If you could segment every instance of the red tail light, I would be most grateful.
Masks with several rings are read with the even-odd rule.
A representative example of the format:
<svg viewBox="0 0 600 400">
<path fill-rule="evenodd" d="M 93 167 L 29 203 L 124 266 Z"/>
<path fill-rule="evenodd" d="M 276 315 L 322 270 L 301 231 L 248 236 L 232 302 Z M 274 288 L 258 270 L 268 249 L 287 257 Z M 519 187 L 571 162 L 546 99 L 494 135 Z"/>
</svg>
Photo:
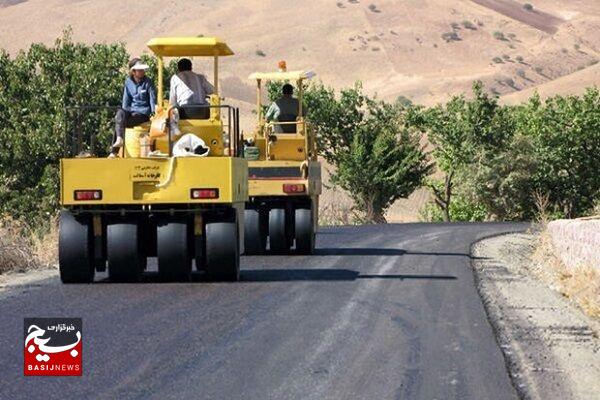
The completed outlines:
<svg viewBox="0 0 600 400">
<path fill-rule="evenodd" d="M 74 199 L 77 201 L 90 201 L 101 200 L 102 198 L 102 191 L 100 190 L 75 190 L 74 193 Z"/>
<path fill-rule="evenodd" d="M 283 184 L 283 192 L 289 194 L 301 193 L 305 193 L 306 189 L 306 188 L 305 184 Z"/>
<path fill-rule="evenodd" d="M 213 188 L 209 189 L 205 189 L 201 188 L 202 189 L 191 189 L 191 198 L 194 199 L 215 199 L 219 198 L 219 189 Z"/>
</svg>

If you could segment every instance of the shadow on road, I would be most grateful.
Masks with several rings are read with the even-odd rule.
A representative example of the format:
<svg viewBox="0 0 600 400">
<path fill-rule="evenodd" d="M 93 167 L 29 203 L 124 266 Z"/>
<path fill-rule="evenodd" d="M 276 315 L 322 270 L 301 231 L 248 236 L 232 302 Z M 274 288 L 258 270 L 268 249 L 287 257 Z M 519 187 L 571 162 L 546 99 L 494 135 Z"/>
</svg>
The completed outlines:
<svg viewBox="0 0 600 400">
<path fill-rule="evenodd" d="M 481 259 L 478 257 L 473 257 L 469 254 L 465 253 L 437 252 L 423 252 L 409 251 L 401 249 L 377 248 L 319 248 L 315 250 L 315 256 L 399 256 L 408 255 L 431 256 L 445 256 L 468 257 L 474 259 Z"/>
<path fill-rule="evenodd" d="M 254 270 L 242 270 L 240 273 L 240 282 L 281 282 L 304 281 L 354 281 L 364 279 L 399 280 L 456 280 L 457 276 L 446 275 L 392 274 L 362 274 L 356 271 L 347 269 L 258 269 Z M 153 271 L 143 273 L 141 280 L 142 283 L 173 283 L 177 284 L 178 282 L 161 282 L 158 273 Z M 211 282 L 203 272 L 193 272 L 191 282 Z M 96 280 L 96 283 L 105 284 L 121 284 L 112 282 L 107 278 Z M 190 282 L 179 282 L 183 284 Z"/>
<path fill-rule="evenodd" d="M 424 275 L 390 274 L 377 275 L 369 274 L 361 274 L 357 271 L 345 269 L 267 269 L 263 270 L 245 270 L 241 272 L 241 282 L 274 282 L 297 281 L 353 281 L 361 279 L 380 279 L 407 280 L 411 279 L 424 280 L 456 280 L 456 276 L 444 275 Z"/>
</svg>

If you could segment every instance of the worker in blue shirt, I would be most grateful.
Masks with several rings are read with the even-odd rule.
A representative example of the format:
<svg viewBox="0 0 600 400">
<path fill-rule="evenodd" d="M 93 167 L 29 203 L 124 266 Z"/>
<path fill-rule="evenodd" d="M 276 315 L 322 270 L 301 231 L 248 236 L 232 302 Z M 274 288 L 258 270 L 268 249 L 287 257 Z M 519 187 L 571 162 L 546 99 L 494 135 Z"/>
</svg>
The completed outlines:
<svg viewBox="0 0 600 400">
<path fill-rule="evenodd" d="M 157 102 L 155 86 L 151 80 L 145 76 L 145 71 L 150 67 L 138 58 L 134 58 L 129 63 L 129 67 L 130 75 L 125 82 L 122 103 L 122 108 L 118 110 L 115 119 L 115 139 L 112 147 L 111 156 L 114 156 L 118 149 L 123 146 L 126 127 L 132 127 L 147 122 L 154 113 Z"/>
</svg>

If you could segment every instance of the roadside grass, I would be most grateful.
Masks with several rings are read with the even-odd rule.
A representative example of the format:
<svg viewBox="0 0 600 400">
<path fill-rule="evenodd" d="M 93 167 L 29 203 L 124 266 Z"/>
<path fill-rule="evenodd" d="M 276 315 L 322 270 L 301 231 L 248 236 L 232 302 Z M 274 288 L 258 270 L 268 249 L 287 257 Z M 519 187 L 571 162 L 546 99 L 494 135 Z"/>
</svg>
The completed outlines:
<svg viewBox="0 0 600 400">
<path fill-rule="evenodd" d="M 533 266 L 533 271 L 537 275 L 553 289 L 557 291 L 566 298 L 578 305 L 586 314 L 595 319 L 600 320 L 600 271 L 589 266 L 582 265 L 575 268 L 568 268 L 560 259 L 555 250 L 550 234 L 544 230 L 539 238 L 532 256 Z"/>
<path fill-rule="evenodd" d="M 56 265 L 58 254 L 58 227 L 55 219 L 52 219 L 49 224 L 43 232 L 33 232 L 23 223 L 10 217 L 6 216 L 0 219 L 0 274 L 4 274 L 10 272 L 24 272 L 29 270 L 50 267 Z"/>
</svg>

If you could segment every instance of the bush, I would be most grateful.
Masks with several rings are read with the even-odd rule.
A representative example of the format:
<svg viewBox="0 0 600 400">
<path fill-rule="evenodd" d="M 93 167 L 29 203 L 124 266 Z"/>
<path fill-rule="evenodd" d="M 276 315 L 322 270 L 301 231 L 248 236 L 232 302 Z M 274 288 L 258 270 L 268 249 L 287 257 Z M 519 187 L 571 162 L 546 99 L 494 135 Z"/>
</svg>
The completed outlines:
<svg viewBox="0 0 600 400">
<path fill-rule="evenodd" d="M 507 41 L 508 40 L 503 33 L 499 31 L 495 31 L 493 34 L 493 37 L 498 40 L 505 41 Z"/>
<path fill-rule="evenodd" d="M 471 22 L 467 20 L 465 20 L 462 22 L 462 26 L 466 29 L 473 30 L 477 30 L 477 27 Z"/>
<path fill-rule="evenodd" d="M 24 223 L 9 216 L 2 216 L 0 219 L 0 274 L 11 272 L 22 272 L 33 268 L 46 267 L 55 265 L 58 255 L 58 244 L 57 225 L 55 220 L 50 221 L 46 228 L 34 232 L 31 227 Z"/>
<path fill-rule="evenodd" d="M 534 6 L 533 5 L 529 3 L 525 3 L 523 6 L 523 8 L 527 11 L 532 11 L 534 10 Z"/>
<path fill-rule="evenodd" d="M 457 195 L 451 204 L 450 209 L 450 220 L 454 221 L 473 222 L 479 222 L 487 220 L 487 210 L 483 205 L 470 201 L 463 195 Z M 423 221 L 432 222 L 444 222 L 444 216 L 442 210 L 433 203 L 431 201 L 424 206 L 420 213 L 420 217 Z"/>
<path fill-rule="evenodd" d="M 368 9 L 372 12 L 377 13 L 381 13 L 381 9 L 380 11 L 375 4 L 370 4 L 368 7 Z"/>
<path fill-rule="evenodd" d="M 454 41 L 460 41 L 461 39 L 457 33 L 455 32 L 447 32 L 441 35 L 442 39 L 446 41 L 448 43 Z"/>
</svg>

